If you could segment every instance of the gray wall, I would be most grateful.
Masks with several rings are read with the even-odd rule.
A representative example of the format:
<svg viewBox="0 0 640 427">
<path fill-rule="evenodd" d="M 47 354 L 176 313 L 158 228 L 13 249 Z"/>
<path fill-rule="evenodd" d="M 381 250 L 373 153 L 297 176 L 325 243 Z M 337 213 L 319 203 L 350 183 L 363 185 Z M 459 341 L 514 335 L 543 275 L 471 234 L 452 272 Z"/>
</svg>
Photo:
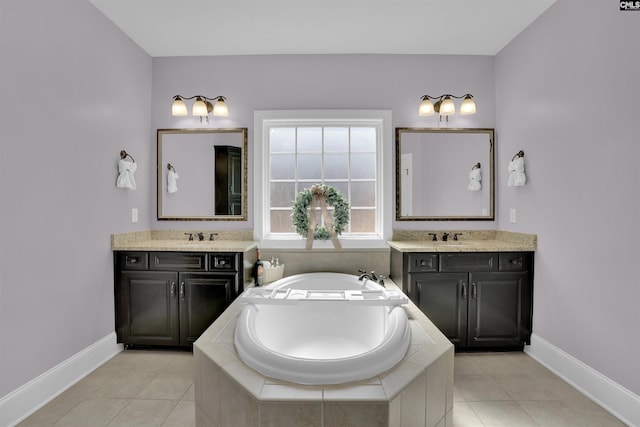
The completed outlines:
<svg viewBox="0 0 640 427">
<path fill-rule="evenodd" d="M 253 228 L 253 114 L 254 110 L 279 109 L 392 109 L 394 127 L 439 127 L 437 117 L 419 117 L 417 113 L 420 97 L 426 93 L 434 96 L 446 93 L 460 94 L 473 93 L 479 113 L 471 116 L 452 116 L 448 127 L 495 127 L 494 58 L 489 56 L 397 55 L 264 55 L 258 56 L 153 58 L 153 89 L 152 118 L 153 128 L 236 127 L 249 127 L 249 220 L 245 222 L 183 222 L 151 221 L 154 228 L 196 229 L 201 228 Z M 229 118 L 212 117 L 209 125 L 192 116 L 178 117 L 171 116 L 172 97 L 177 94 L 191 96 L 199 94 L 211 97 L 222 95 L 228 96 Z M 495 222 L 449 223 L 436 226 L 451 228 L 495 228 Z M 401 228 L 422 229 L 426 224 L 418 222 L 403 222 Z M 395 146 L 396 141 L 384 141 Z M 193 101 L 187 101 L 190 109 Z"/>
<path fill-rule="evenodd" d="M 640 35 L 640 17 L 637 12 L 620 12 L 617 3 L 597 0 L 560 0 L 496 57 L 496 93 L 499 163 L 498 211 L 499 229 L 538 233 L 534 304 L 534 333 L 635 393 L 640 395 L 640 370 L 637 365 L 640 343 L 638 337 L 640 290 L 637 269 L 640 209 L 638 190 L 639 174 L 638 163 L 640 126 L 638 100 L 640 96 L 640 51 L 637 46 Z M 512 156 L 520 149 L 524 149 L 528 184 L 519 188 L 508 188 L 506 168 Z M 509 224 L 508 208 L 517 208 L 518 224 Z"/>
<path fill-rule="evenodd" d="M 149 229 L 149 210 L 153 205 L 150 188 L 150 170 L 154 169 L 149 107 L 151 100 L 151 58 L 127 38 L 86 0 L 3 0 L 0 4 L 0 180 L 0 383 L 0 398 L 114 331 L 112 255 L 110 251 L 110 233 Z M 138 191 L 116 189 L 117 165 L 121 148 L 131 153 L 139 165 L 136 175 Z M 134 206 L 140 209 L 140 223 L 131 224 L 131 210 Z"/>
</svg>

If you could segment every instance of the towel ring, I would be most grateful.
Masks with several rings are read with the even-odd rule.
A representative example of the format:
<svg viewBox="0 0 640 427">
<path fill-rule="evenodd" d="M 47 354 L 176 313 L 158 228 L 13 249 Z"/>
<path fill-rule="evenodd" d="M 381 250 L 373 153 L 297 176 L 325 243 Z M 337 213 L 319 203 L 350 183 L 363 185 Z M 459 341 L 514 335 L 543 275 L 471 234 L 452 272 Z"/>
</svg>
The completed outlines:
<svg viewBox="0 0 640 427">
<path fill-rule="evenodd" d="M 480 169 L 481 167 L 481 163 L 479 162 L 477 163 L 473 166 L 471 170 Z"/>
<path fill-rule="evenodd" d="M 175 174 L 176 172 L 176 171 L 174 167 L 175 166 L 173 166 L 169 163 L 167 163 L 167 169 L 173 171 Z"/>
<path fill-rule="evenodd" d="M 516 159 L 517 158 L 521 158 L 525 156 L 523 155 L 525 155 L 523 150 L 521 150 L 515 154 L 512 159 L 512 161 Z"/>
<path fill-rule="evenodd" d="M 121 150 L 120 152 L 120 156 L 123 161 L 127 156 L 131 158 L 134 163 L 135 163 L 135 159 L 129 154 L 124 150 Z"/>
</svg>

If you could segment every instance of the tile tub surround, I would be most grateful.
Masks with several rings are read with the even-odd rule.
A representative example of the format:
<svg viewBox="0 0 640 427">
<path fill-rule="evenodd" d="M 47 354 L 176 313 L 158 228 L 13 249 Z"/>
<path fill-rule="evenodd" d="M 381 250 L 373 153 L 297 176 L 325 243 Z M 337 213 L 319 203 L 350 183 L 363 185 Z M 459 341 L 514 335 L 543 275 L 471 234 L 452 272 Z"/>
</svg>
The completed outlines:
<svg viewBox="0 0 640 427">
<path fill-rule="evenodd" d="M 411 345 L 404 359 L 392 369 L 368 380 L 338 385 L 311 386 L 295 384 L 266 377 L 246 366 L 239 358 L 233 342 L 236 322 L 244 304 L 237 299 L 194 344 L 196 419 L 197 427 L 230 426 L 316 426 L 320 427 L 341 426 L 443 426 L 452 419 L 454 347 L 412 302 L 404 306 L 409 318 L 411 330 Z M 387 287 L 396 287 L 392 282 L 388 282 Z"/>
<path fill-rule="evenodd" d="M 535 252 L 537 248 L 537 235 L 496 230 L 394 230 L 393 239 L 387 242 L 390 247 L 401 252 L 522 252 Z M 441 237 L 445 231 L 451 234 L 447 242 L 442 242 Z M 462 233 L 457 242 L 453 240 L 454 233 Z M 436 233 L 438 241 L 434 242 L 430 233 Z"/>
<path fill-rule="evenodd" d="M 111 236 L 112 250 L 150 251 L 220 252 L 246 252 L 256 247 L 258 243 L 253 240 L 253 230 L 222 230 L 218 231 L 212 230 L 148 230 L 136 232 L 115 234 Z M 184 233 L 194 233 L 194 240 L 190 242 Z M 206 240 L 198 241 L 197 232 L 202 232 Z M 209 233 L 217 233 L 214 241 L 208 241 Z"/>
</svg>

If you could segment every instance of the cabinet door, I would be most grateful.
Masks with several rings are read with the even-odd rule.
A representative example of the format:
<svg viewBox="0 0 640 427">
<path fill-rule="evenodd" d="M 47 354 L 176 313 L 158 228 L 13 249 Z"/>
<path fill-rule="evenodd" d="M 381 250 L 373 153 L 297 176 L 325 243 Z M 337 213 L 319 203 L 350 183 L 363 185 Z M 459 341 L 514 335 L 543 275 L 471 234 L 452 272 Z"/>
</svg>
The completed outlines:
<svg viewBox="0 0 640 427">
<path fill-rule="evenodd" d="M 213 322 L 227 307 L 230 301 L 237 274 L 233 273 L 224 274 L 216 273 L 179 273 L 180 328 L 180 345 L 191 345 Z"/>
<path fill-rule="evenodd" d="M 467 325 L 468 273 L 411 273 L 410 280 L 413 288 L 416 292 L 416 304 L 452 343 L 457 347 L 465 346 L 467 335 Z"/>
<path fill-rule="evenodd" d="M 121 271 L 116 284 L 116 329 L 119 341 L 125 344 L 148 345 L 179 345 L 179 339 L 177 286 L 178 274 L 173 272 L 131 271 Z"/>
<path fill-rule="evenodd" d="M 526 339 L 527 321 L 530 316 L 530 286 L 527 273 L 470 273 L 469 310 L 469 338 L 467 343 L 469 347 L 523 347 Z"/>
</svg>

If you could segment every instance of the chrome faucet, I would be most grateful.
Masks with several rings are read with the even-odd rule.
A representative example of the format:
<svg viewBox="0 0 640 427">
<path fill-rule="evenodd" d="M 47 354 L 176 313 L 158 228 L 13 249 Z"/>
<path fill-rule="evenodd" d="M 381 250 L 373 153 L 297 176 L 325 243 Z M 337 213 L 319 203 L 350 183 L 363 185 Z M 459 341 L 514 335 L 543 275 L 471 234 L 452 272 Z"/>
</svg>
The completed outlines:
<svg viewBox="0 0 640 427">
<path fill-rule="evenodd" d="M 379 276 L 376 275 L 375 271 L 370 271 L 372 272 L 368 273 L 366 271 L 359 269 L 358 271 L 360 274 L 358 278 L 359 281 L 363 281 L 365 279 L 370 280 L 384 287 L 384 280 L 386 277 L 381 275 Z"/>
</svg>

